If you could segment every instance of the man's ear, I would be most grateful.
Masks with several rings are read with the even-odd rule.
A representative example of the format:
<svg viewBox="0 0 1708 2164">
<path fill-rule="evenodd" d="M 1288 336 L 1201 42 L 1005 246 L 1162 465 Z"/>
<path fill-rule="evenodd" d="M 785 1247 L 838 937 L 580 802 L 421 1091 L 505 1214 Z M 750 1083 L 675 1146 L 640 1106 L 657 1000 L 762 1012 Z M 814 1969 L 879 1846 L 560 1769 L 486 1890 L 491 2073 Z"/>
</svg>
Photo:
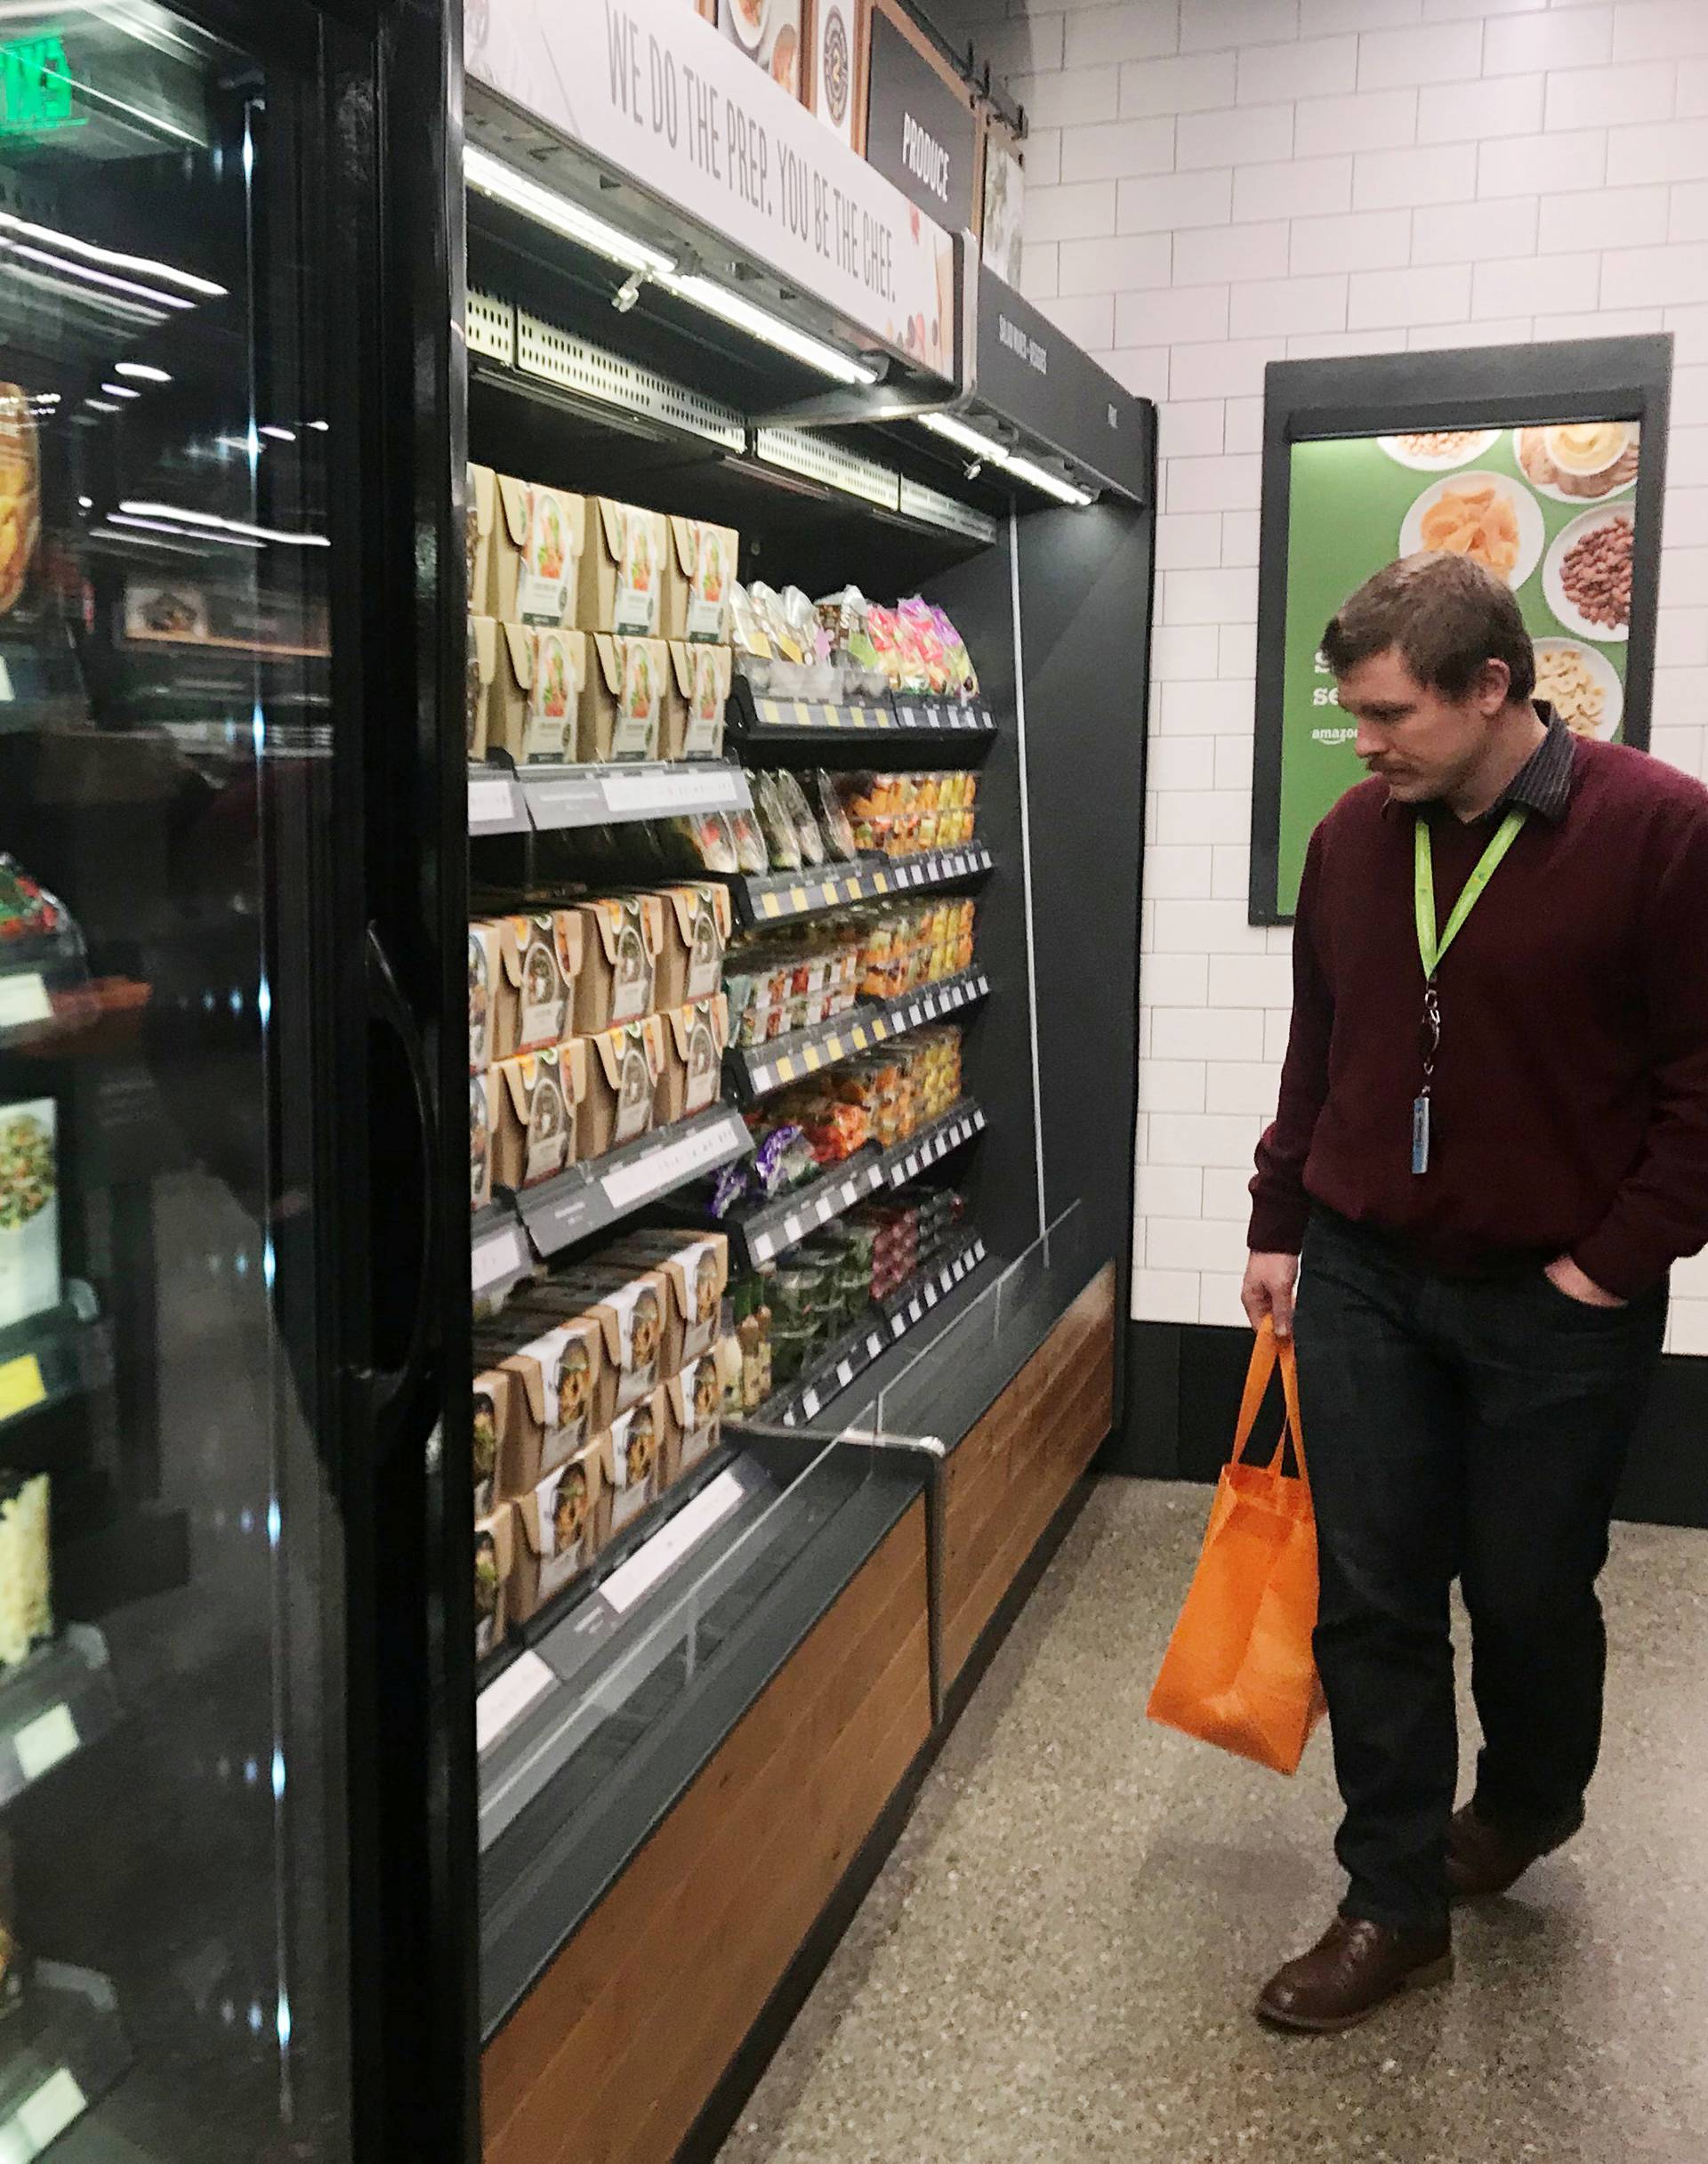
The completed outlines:
<svg viewBox="0 0 1708 2164">
<path fill-rule="evenodd" d="M 1470 694 L 1473 704 L 1486 718 L 1492 719 L 1508 701 L 1511 689 L 1511 674 L 1510 666 L 1504 660 L 1491 657 L 1484 661 L 1472 681 Z"/>
</svg>

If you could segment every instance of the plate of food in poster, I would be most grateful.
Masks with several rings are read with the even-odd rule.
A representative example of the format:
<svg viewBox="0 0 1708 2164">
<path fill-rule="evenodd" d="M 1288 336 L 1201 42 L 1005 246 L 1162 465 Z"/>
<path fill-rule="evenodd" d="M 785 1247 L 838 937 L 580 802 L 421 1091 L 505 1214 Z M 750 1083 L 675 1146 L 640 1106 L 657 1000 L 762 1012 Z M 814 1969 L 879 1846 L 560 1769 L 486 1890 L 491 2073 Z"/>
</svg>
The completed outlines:
<svg viewBox="0 0 1708 2164">
<path fill-rule="evenodd" d="M 1549 607 L 1567 631 L 1597 642 L 1624 642 L 1629 639 L 1634 526 L 1629 508 L 1590 510 L 1569 522 L 1555 537 L 1543 568 L 1543 589 Z"/>
<path fill-rule="evenodd" d="M 1502 432 L 1495 428 L 1416 432 L 1380 436 L 1377 440 L 1383 452 L 1398 464 L 1418 472 L 1451 472 L 1486 455 Z"/>
<path fill-rule="evenodd" d="M 1517 428 L 1513 432 L 1513 452 L 1520 468 L 1537 492 L 1560 503 L 1590 505 L 1627 494 L 1636 484 L 1640 458 L 1640 426 L 1634 422 L 1606 420 Z"/>
<path fill-rule="evenodd" d="M 1464 553 L 1504 578 L 1515 588 L 1523 585 L 1541 560 L 1546 535 L 1539 504 L 1519 481 L 1491 470 L 1472 470 L 1446 476 L 1426 489 L 1413 503 L 1399 530 L 1398 554 L 1402 558 L 1425 550 Z"/>
<path fill-rule="evenodd" d="M 1611 740 L 1616 735 L 1623 715 L 1623 684 L 1608 657 L 1579 640 L 1550 636 L 1535 640 L 1537 678 L 1535 697 L 1550 704 L 1574 735 Z"/>
</svg>

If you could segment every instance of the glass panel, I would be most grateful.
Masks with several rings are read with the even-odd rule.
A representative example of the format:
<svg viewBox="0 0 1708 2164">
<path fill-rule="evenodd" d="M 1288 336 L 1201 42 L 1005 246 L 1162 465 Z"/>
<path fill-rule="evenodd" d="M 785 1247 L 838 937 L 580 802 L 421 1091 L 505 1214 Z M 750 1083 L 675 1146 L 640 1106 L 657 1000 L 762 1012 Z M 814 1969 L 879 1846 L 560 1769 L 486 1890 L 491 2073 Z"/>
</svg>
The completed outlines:
<svg viewBox="0 0 1708 2164">
<path fill-rule="evenodd" d="M 318 171 L 294 85 L 159 7 L 5 7 L 0 27 L 0 2159 L 334 2159 L 347 2152 L 339 1533 L 318 1449 L 311 978 L 329 853 L 324 408 L 302 350 L 312 322 L 297 224 L 302 175 Z"/>
</svg>

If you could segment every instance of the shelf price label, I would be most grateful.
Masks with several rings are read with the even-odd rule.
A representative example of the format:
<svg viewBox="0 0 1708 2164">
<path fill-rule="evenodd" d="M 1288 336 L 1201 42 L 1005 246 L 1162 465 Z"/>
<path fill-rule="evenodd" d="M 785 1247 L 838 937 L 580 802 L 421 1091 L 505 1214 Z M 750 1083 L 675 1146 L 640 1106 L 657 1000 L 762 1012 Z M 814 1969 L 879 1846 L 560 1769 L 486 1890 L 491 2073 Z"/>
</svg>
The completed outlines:
<svg viewBox="0 0 1708 2164">
<path fill-rule="evenodd" d="M 36 1354 L 28 1353 L 12 1359 L 0 1365 L 0 1421 L 13 1417 L 41 1403 L 47 1394 L 39 1360 Z"/>
<path fill-rule="evenodd" d="M 36 1780 L 77 1750 L 80 1740 L 69 1707 L 61 1703 L 36 1716 L 13 1732 L 12 1748 L 26 1782 Z"/>
</svg>

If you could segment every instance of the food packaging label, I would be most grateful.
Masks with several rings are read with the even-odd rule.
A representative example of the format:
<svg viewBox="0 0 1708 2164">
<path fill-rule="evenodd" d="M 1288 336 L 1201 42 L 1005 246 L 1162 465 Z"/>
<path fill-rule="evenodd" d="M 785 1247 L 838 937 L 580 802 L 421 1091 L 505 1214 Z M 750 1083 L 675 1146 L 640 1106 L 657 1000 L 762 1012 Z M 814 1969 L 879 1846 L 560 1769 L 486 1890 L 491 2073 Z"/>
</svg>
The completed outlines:
<svg viewBox="0 0 1708 2164">
<path fill-rule="evenodd" d="M 576 1159 L 576 1112 L 585 1086 L 584 1054 L 572 1043 L 499 1062 L 491 1072 L 508 1094 L 504 1115 L 507 1129 L 520 1137 L 520 1143 L 504 1147 L 500 1177 L 515 1186 L 532 1186 L 553 1176 Z"/>
<path fill-rule="evenodd" d="M 600 634 L 595 634 L 589 668 L 597 667 L 597 677 L 589 679 L 588 726 L 583 732 L 583 751 L 589 759 L 617 761 L 656 757 L 659 750 L 664 709 L 669 686 L 670 656 L 665 642 L 651 639 Z"/>
<path fill-rule="evenodd" d="M 730 590 L 735 575 L 739 542 L 736 530 L 709 522 L 673 516 L 667 522 L 667 633 L 673 639 L 721 642 L 728 638 Z"/>
<path fill-rule="evenodd" d="M 585 499 L 575 494 L 500 475 L 497 490 L 509 542 L 518 557 L 513 617 L 522 623 L 552 627 L 562 626 L 570 619 L 585 526 Z"/>
<path fill-rule="evenodd" d="M 687 1364 L 667 1386 L 678 1438 L 675 1473 L 677 1477 L 699 1462 L 716 1446 L 721 1430 L 721 1414 L 724 1388 L 717 1348 L 710 1348 Z"/>
<path fill-rule="evenodd" d="M 645 1015 L 652 1006 L 657 941 L 648 938 L 649 926 L 640 897 L 593 902 L 602 945 L 614 979 L 609 1014 L 613 1024 L 621 1024 Z"/>
<path fill-rule="evenodd" d="M 476 614 L 468 618 L 465 684 L 465 740 L 468 758 L 476 761 L 484 759 L 487 747 L 491 691 L 497 667 L 497 626 L 492 618 Z"/>
<path fill-rule="evenodd" d="M 722 748 L 727 704 L 732 674 L 733 654 L 728 646 L 673 641 L 669 649 L 673 676 L 673 719 L 666 731 L 666 755 L 674 758 L 715 757 Z"/>
<path fill-rule="evenodd" d="M 718 1096 L 721 1069 L 721 1055 L 729 1039 L 728 1003 L 720 993 L 670 1011 L 663 1019 L 670 1038 L 670 1047 L 680 1071 L 680 1102 L 673 1102 L 668 1115 L 673 1120 L 691 1118 L 709 1108 Z"/>
<path fill-rule="evenodd" d="M 657 1072 L 655 1037 L 643 1021 L 636 1021 L 604 1033 L 592 1043 L 616 1104 L 609 1147 L 616 1148 L 646 1134 L 652 1125 Z"/>
<path fill-rule="evenodd" d="M 659 971 L 660 990 L 672 1006 L 713 995 L 721 989 L 724 958 L 734 925 L 729 889 L 717 881 L 675 885 L 665 891 L 666 951 Z"/>
<path fill-rule="evenodd" d="M 0 1473 L 0 1671 L 22 1664 L 35 1644 L 52 1635 L 49 1475 Z M 0 1874 L 0 1895 L 5 1892 L 4 1876 Z M 4 1945 L 4 1930 L 0 1928 L 0 1949 Z M 0 1998 L 0 2014 L 5 2011 L 4 1998 Z"/>
<path fill-rule="evenodd" d="M 11 612 L 21 599 L 41 535 L 38 439 L 28 393 L 18 384 L 0 384 L 0 618 Z"/>
<path fill-rule="evenodd" d="M 524 1528 L 537 1560 L 536 1603 L 552 1598 L 576 1578 L 592 1558 L 591 1543 L 603 1472 L 600 1452 L 585 1450 L 548 1474 L 534 1489 L 524 1510 Z"/>
<path fill-rule="evenodd" d="M 476 1374 L 472 1385 L 471 1450 L 475 1515 L 486 1515 L 492 1506 L 500 1446 L 514 1412 L 513 1401 L 520 1393 L 519 1378 L 499 1368 Z"/>
<path fill-rule="evenodd" d="M 662 517 L 600 498 L 600 511 L 607 547 L 616 566 L 616 590 L 611 627 L 619 634 L 650 634 L 657 627 L 663 569 Z"/>
<path fill-rule="evenodd" d="M 492 468 L 472 463 L 468 465 L 465 538 L 465 563 L 467 605 L 471 616 L 487 616 L 491 596 L 491 553 L 496 511 L 497 477 Z"/>
<path fill-rule="evenodd" d="M 567 1035 L 568 1006 L 579 965 L 579 921 L 568 911 L 552 911 L 527 916 L 512 916 L 502 920 L 505 965 L 518 997 L 517 1052 L 526 1052 L 554 1046 Z"/>
<path fill-rule="evenodd" d="M 470 1074 L 482 1074 L 490 1064 L 495 986 L 494 981 L 499 962 L 499 936 L 496 926 L 478 922 L 470 925 L 468 939 L 468 971 Z"/>
<path fill-rule="evenodd" d="M 523 760 L 533 763 L 566 762 L 575 758 L 575 727 L 586 666 L 585 641 L 582 633 L 545 628 L 536 634 L 534 663 L 523 747 Z"/>
<path fill-rule="evenodd" d="M 513 1562 L 513 1512 L 506 1503 L 474 1522 L 474 1648 L 477 1659 L 485 1656 L 503 1639 L 505 1625 L 505 1594 Z"/>
<path fill-rule="evenodd" d="M 614 1420 L 607 1442 L 604 1469 L 612 1489 L 611 1527 L 618 1531 L 639 1515 L 657 1493 L 657 1472 L 662 1442 L 662 1408 L 656 1390 Z"/>
<path fill-rule="evenodd" d="M 57 1305 L 61 1296 L 59 1231 L 57 1111 L 54 1099 L 42 1098 L 0 1103 L 0 1328 Z"/>
<path fill-rule="evenodd" d="M 675 1371 L 714 1345 L 721 1326 L 722 1298 L 729 1281 L 729 1242 L 722 1233 L 697 1234 L 668 1229 L 633 1233 L 608 1252 L 608 1259 L 617 1265 L 643 1264 L 662 1272 L 671 1293 L 681 1331 L 673 1334 L 671 1369 Z"/>
<path fill-rule="evenodd" d="M 481 1074 L 471 1078 L 470 1131 L 471 1134 L 471 1209 L 478 1211 L 491 1200 L 493 1103 L 490 1075 Z"/>
</svg>

